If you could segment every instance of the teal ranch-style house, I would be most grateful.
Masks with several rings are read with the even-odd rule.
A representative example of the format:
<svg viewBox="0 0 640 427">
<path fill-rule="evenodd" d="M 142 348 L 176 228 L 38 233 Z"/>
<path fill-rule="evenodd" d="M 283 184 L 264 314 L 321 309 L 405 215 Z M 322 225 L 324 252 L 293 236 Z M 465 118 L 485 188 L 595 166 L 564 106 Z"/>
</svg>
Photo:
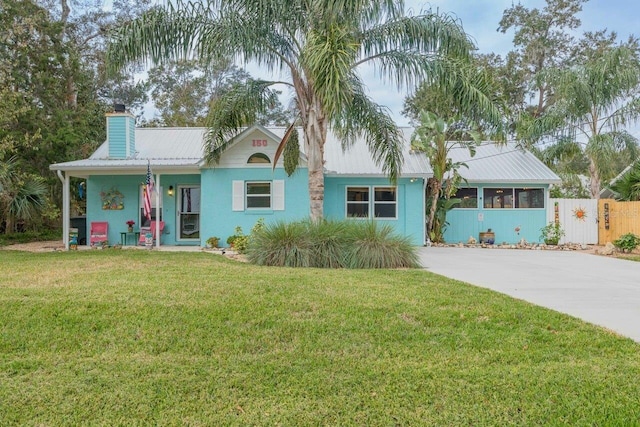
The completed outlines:
<svg viewBox="0 0 640 427">
<path fill-rule="evenodd" d="M 203 142 L 207 130 L 203 128 L 135 128 L 135 117 L 125 111 L 107 114 L 107 140 L 87 159 L 50 165 L 63 183 L 63 233 L 65 245 L 69 247 L 70 215 L 70 177 L 86 179 L 86 232 L 88 245 L 91 224 L 107 223 L 106 238 L 111 243 L 136 244 L 144 240 L 139 237 L 140 227 L 150 227 L 150 222 L 143 214 L 143 189 L 149 165 L 155 181 L 151 218 L 160 239 L 155 238 L 155 245 L 182 245 L 205 246 L 208 237 L 217 236 L 223 246 L 239 225 L 246 234 L 261 217 L 265 222 L 301 220 L 309 216 L 308 176 L 304 153 L 300 153 L 299 167 L 290 177 L 285 173 L 281 159 L 273 166 L 274 155 L 286 128 L 255 125 L 245 129 L 233 139 L 216 164 L 207 164 L 204 160 Z M 510 146 L 482 145 L 474 158 L 467 161 L 469 168 L 461 170 L 462 175 L 468 174 L 465 188 L 460 189 L 462 205 L 448 214 L 447 241 L 465 241 L 489 227 L 496 232 L 496 240 L 514 241 L 524 237 L 529 241 L 537 241 L 540 228 L 545 225 L 549 185 L 560 180 L 532 154 Z M 413 129 L 403 129 L 405 137 L 404 161 L 400 176 L 396 183 L 391 182 L 372 158 L 363 140 L 357 141 L 344 152 L 340 143 L 330 131 L 325 145 L 324 214 L 329 219 L 375 220 L 392 226 L 398 234 L 406 236 L 417 246 L 426 243 L 426 183 L 432 172 L 425 154 L 411 151 L 409 141 Z M 134 231 L 129 233 L 127 221 L 135 221 Z M 518 225 L 522 228 L 518 237 L 510 228 Z M 461 150 L 456 161 L 465 160 Z"/>
</svg>

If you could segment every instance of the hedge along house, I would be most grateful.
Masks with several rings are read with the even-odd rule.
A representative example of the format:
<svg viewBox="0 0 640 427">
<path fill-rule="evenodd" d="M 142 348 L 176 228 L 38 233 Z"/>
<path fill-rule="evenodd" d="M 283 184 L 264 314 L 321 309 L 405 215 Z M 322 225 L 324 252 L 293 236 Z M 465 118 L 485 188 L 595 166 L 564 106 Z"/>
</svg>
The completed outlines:
<svg viewBox="0 0 640 427">
<path fill-rule="evenodd" d="M 561 179 L 531 153 L 518 147 L 512 143 L 497 145 L 492 142 L 484 142 L 477 148 L 475 156 L 471 157 L 467 149 L 455 148 L 450 151 L 452 162 L 464 162 L 468 167 L 461 167 L 458 172 L 465 179 L 454 197 L 459 198 L 462 202 L 447 214 L 448 226 L 444 234 L 445 241 L 452 243 L 467 242 L 471 236 L 479 240 L 479 233 L 491 229 L 495 234 L 495 242 L 517 243 L 523 238 L 529 242 L 540 242 L 540 229 L 546 225 L 547 213 L 549 206 L 549 185 L 561 183 Z"/>
<path fill-rule="evenodd" d="M 143 188 L 149 164 L 155 180 L 156 193 L 152 199 L 152 216 L 160 239 L 156 239 L 156 245 L 191 245 L 204 246 L 208 237 L 217 236 L 223 245 L 238 225 L 247 234 L 258 219 L 263 218 L 267 224 L 278 220 L 291 221 L 309 218 L 308 176 L 304 153 L 300 155 L 298 170 L 290 176 L 286 175 L 280 158 L 274 169 L 272 164 L 277 147 L 286 129 L 253 126 L 240 133 L 222 154 L 218 164 L 205 164 L 203 145 L 206 128 L 135 128 L 135 117 L 125 112 L 107 114 L 107 140 L 87 159 L 50 165 L 63 183 L 63 235 L 67 249 L 69 244 L 70 197 L 70 177 L 86 178 L 87 222 L 108 222 L 108 242 L 131 244 L 138 241 L 134 233 L 127 233 L 127 220 L 135 221 L 135 229 L 149 224 L 143 213 Z M 392 226 L 400 234 L 406 236 L 416 245 L 424 244 L 425 236 L 425 181 L 433 174 L 424 154 L 410 152 L 408 133 L 400 179 L 392 184 L 372 159 L 364 141 L 357 141 L 344 153 L 339 142 L 330 132 L 325 147 L 325 188 L 324 211 L 326 219 L 373 219 Z M 162 232 L 159 223 L 164 222 Z"/>
</svg>

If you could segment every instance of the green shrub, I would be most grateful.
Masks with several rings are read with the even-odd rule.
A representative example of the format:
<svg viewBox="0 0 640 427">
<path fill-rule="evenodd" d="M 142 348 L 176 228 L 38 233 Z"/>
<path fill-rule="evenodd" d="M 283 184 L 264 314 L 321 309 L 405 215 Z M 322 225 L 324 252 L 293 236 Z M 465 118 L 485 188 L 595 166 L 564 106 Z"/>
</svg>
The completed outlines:
<svg viewBox="0 0 640 427">
<path fill-rule="evenodd" d="M 248 249 L 247 254 L 249 261 L 259 265 L 300 267 L 310 267 L 313 253 L 312 242 L 309 240 L 307 227 L 304 223 L 298 222 L 287 223 L 283 221 L 280 221 L 266 226 L 253 236 L 252 242 Z"/>
<path fill-rule="evenodd" d="M 540 230 L 541 232 L 540 238 L 548 245 L 558 245 L 560 238 L 565 235 L 565 233 L 561 226 L 559 222 L 550 222 Z"/>
<path fill-rule="evenodd" d="M 305 220 L 301 222 L 279 222 L 266 226 L 253 236 L 247 252 L 248 259 L 255 264 L 277 266 L 330 268 L 401 268 L 418 266 L 418 258 L 414 248 L 406 238 L 395 235 L 390 225 L 378 226 L 375 222 L 365 221 L 318 221 Z"/>
<path fill-rule="evenodd" d="M 614 246 L 623 252 L 631 252 L 637 248 L 640 244 L 640 237 L 632 233 L 628 233 L 623 235 L 618 239 L 613 242 Z"/>
<path fill-rule="evenodd" d="M 406 237 L 395 235 L 392 227 L 387 224 L 379 225 L 373 221 L 367 221 L 359 224 L 355 227 L 349 229 L 350 247 L 347 258 L 347 267 L 352 268 L 409 268 L 419 266 L 418 258 L 413 246 Z"/>
</svg>

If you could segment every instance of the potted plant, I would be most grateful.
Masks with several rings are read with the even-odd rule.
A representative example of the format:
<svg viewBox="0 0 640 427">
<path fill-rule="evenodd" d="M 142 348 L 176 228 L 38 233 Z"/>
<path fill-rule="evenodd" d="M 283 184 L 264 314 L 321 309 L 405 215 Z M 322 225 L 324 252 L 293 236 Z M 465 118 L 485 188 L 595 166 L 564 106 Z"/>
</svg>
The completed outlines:
<svg viewBox="0 0 640 427">
<path fill-rule="evenodd" d="M 561 226 L 559 222 L 550 222 L 541 229 L 540 239 L 544 241 L 545 244 L 550 245 L 558 245 L 560 238 L 565 235 L 565 233 Z"/>
<path fill-rule="evenodd" d="M 241 227 L 237 226 L 235 229 L 235 234 L 228 237 L 227 242 L 230 246 L 230 247 L 235 249 L 239 253 L 243 253 L 246 249 L 248 244 L 249 236 L 244 234 Z"/>
<path fill-rule="evenodd" d="M 133 220 L 127 220 L 126 223 L 128 227 L 128 232 L 133 232 L 133 227 L 135 223 L 135 221 Z"/>
<path fill-rule="evenodd" d="M 240 236 L 236 235 L 232 235 L 228 237 L 226 241 L 229 246 L 233 248 L 234 246 L 235 240 Z"/>
<path fill-rule="evenodd" d="M 209 237 L 206 241 L 207 246 L 211 248 L 217 248 L 219 243 L 219 237 L 213 236 L 211 237 Z"/>
<path fill-rule="evenodd" d="M 490 227 L 486 232 L 480 232 L 479 235 L 479 243 L 482 244 L 487 244 L 491 245 L 495 243 L 495 234 Z"/>
</svg>

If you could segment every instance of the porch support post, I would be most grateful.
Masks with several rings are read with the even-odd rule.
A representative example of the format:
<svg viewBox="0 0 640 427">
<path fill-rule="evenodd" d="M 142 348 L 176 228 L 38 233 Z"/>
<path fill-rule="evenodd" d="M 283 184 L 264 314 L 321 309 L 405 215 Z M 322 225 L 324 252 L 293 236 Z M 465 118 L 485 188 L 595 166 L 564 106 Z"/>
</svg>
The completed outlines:
<svg viewBox="0 0 640 427">
<path fill-rule="evenodd" d="M 161 238 L 160 231 L 160 221 L 164 219 L 160 215 L 161 210 L 163 206 L 160 206 L 160 201 L 161 181 L 160 183 L 161 175 L 156 173 L 156 195 L 155 193 L 156 201 L 155 205 L 156 207 L 156 219 L 155 223 L 156 231 L 155 229 L 156 243 L 156 248 L 160 248 L 160 242 Z"/>
<path fill-rule="evenodd" d="M 426 220 L 427 222 L 426 211 L 426 207 L 427 199 L 426 195 L 427 183 L 428 179 L 426 178 L 422 178 L 423 182 L 423 193 L 422 191 L 423 199 L 423 210 L 422 208 L 423 216 L 423 222 L 422 220 L 423 228 L 423 245 L 427 245 L 427 242 L 429 239 L 427 235 L 428 232 L 427 227 Z"/>
<path fill-rule="evenodd" d="M 70 181 L 69 174 L 64 174 L 58 169 L 57 174 L 63 185 L 62 190 L 63 197 L 62 204 L 62 223 L 63 242 L 66 250 L 69 250 L 70 212 Z"/>
</svg>

